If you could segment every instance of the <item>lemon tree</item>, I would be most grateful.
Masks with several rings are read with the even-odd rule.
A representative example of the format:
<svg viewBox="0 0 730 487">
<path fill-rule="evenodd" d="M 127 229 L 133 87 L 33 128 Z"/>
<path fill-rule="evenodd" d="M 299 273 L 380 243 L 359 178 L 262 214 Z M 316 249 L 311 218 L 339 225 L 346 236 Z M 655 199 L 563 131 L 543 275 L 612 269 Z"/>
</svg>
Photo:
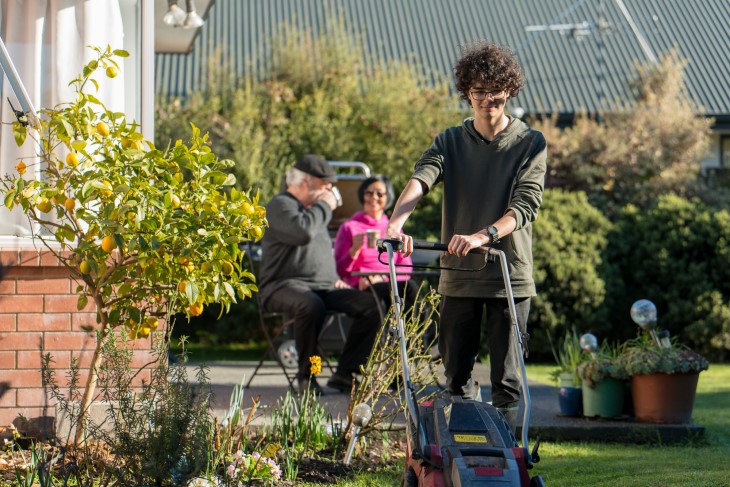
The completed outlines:
<svg viewBox="0 0 730 487">
<path fill-rule="evenodd" d="M 5 206 L 9 209 L 20 207 L 34 227 L 42 229 L 33 236 L 58 257 L 78 282 L 78 309 L 95 306 L 98 326 L 98 343 L 84 397 L 87 406 L 93 394 L 96 370 L 102 360 L 100 346 L 104 337 L 118 327 L 126 327 L 126 335 L 133 339 L 146 337 L 156 328 L 158 320 L 180 312 L 198 316 L 208 303 L 220 303 L 223 309 L 257 291 L 252 274 L 242 266 L 241 242 L 259 239 L 267 225 L 264 208 L 258 204 L 258 195 L 234 189 L 235 178 L 230 171 L 233 161 L 219 159 L 211 150 L 206 136 L 193 125 L 189 141 L 178 140 L 166 148 L 157 148 L 140 134 L 139 125 L 121 113 L 111 111 L 93 94 L 98 88 L 97 76 L 116 77 L 119 68 L 116 58 L 129 56 L 126 51 L 94 48 L 97 55 L 71 83 L 76 93 L 75 101 L 40 111 L 40 126 L 28 128 L 14 123 L 15 141 L 20 145 L 32 140 L 36 157 L 17 162 L 16 172 L 1 179 Z M 33 163 L 40 166 L 34 171 L 27 171 Z"/>
</svg>

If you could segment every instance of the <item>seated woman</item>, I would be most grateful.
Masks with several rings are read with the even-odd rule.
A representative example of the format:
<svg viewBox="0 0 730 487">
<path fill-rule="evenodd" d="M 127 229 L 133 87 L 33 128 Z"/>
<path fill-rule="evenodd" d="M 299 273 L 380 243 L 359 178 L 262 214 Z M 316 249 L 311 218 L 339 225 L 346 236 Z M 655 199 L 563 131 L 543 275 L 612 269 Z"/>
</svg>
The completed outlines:
<svg viewBox="0 0 730 487">
<path fill-rule="evenodd" d="M 340 226 L 335 239 L 334 252 L 338 274 L 344 282 L 361 290 L 371 287 L 383 301 L 390 303 L 390 289 L 388 267 L 378 260 L 378 251 L 375 244 L 377 239 L 385 236 L 389 220 L 384 211 L 392 206 L 395 196 L 391 182 L 386 176 L 376 175 L 364 180 L 358 189 L 358 198 L 363 208 Z M 409 268 L 398 268 L 399 294 L 405 298 L 405 311 L 414 304 L 419 285 L 411 280 Z M 412 265 L 411 258 L 396 252 L 394 256 L 396 264 Z M 352 273 L 367 273 L 366 277 Z"/>
</svg>

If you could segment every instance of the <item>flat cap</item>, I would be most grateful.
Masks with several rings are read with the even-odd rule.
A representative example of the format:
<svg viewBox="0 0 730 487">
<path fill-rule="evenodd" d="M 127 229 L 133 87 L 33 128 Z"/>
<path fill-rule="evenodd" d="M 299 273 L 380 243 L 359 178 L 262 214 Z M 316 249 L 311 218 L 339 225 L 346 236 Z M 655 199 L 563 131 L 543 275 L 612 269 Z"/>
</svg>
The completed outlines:
<svg viewBox="0 0 730 487">
<path fill-rule="evenodd" d="M 295 168 L 310 175 L 332 183 L 336 182 L 337 180 L 336 172 L 325 159 L 317 155 L 308 154 L 299 158 L 294 165 Z"/>
</svg>

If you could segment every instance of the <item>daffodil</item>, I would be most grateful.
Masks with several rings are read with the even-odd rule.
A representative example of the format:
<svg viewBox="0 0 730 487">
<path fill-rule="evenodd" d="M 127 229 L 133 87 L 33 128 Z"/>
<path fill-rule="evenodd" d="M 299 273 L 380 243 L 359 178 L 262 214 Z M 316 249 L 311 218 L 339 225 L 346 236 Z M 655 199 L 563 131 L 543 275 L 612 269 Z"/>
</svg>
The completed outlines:
<svg viewBox="0 0 730 487">
<path fill-rule="evenodd" d="M 314 355 L 309 358 L 310 364 L 310 370 L 311 374 L 316 376 L 317 375 L 321 374 L 322 370 L 322 361 L 320 356 Z"/>
</svg>

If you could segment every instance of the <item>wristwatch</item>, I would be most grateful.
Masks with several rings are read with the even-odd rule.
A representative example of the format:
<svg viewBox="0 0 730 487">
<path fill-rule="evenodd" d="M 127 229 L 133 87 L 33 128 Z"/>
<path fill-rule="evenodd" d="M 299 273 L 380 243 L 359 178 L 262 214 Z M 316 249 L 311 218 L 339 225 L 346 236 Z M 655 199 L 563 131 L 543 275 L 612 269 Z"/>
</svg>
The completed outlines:
<svg viewBox="0 0 730 487">
<path fill-rule="evenodd" d="M 497 228 L 495 226 L 491 225 L 492 226 L 487 227 L 487 234 L 490 238 L 489 246 L 490 245 L 496 244 L 498 243 L 500 238 L 499 235 Z"/>
</svg>

